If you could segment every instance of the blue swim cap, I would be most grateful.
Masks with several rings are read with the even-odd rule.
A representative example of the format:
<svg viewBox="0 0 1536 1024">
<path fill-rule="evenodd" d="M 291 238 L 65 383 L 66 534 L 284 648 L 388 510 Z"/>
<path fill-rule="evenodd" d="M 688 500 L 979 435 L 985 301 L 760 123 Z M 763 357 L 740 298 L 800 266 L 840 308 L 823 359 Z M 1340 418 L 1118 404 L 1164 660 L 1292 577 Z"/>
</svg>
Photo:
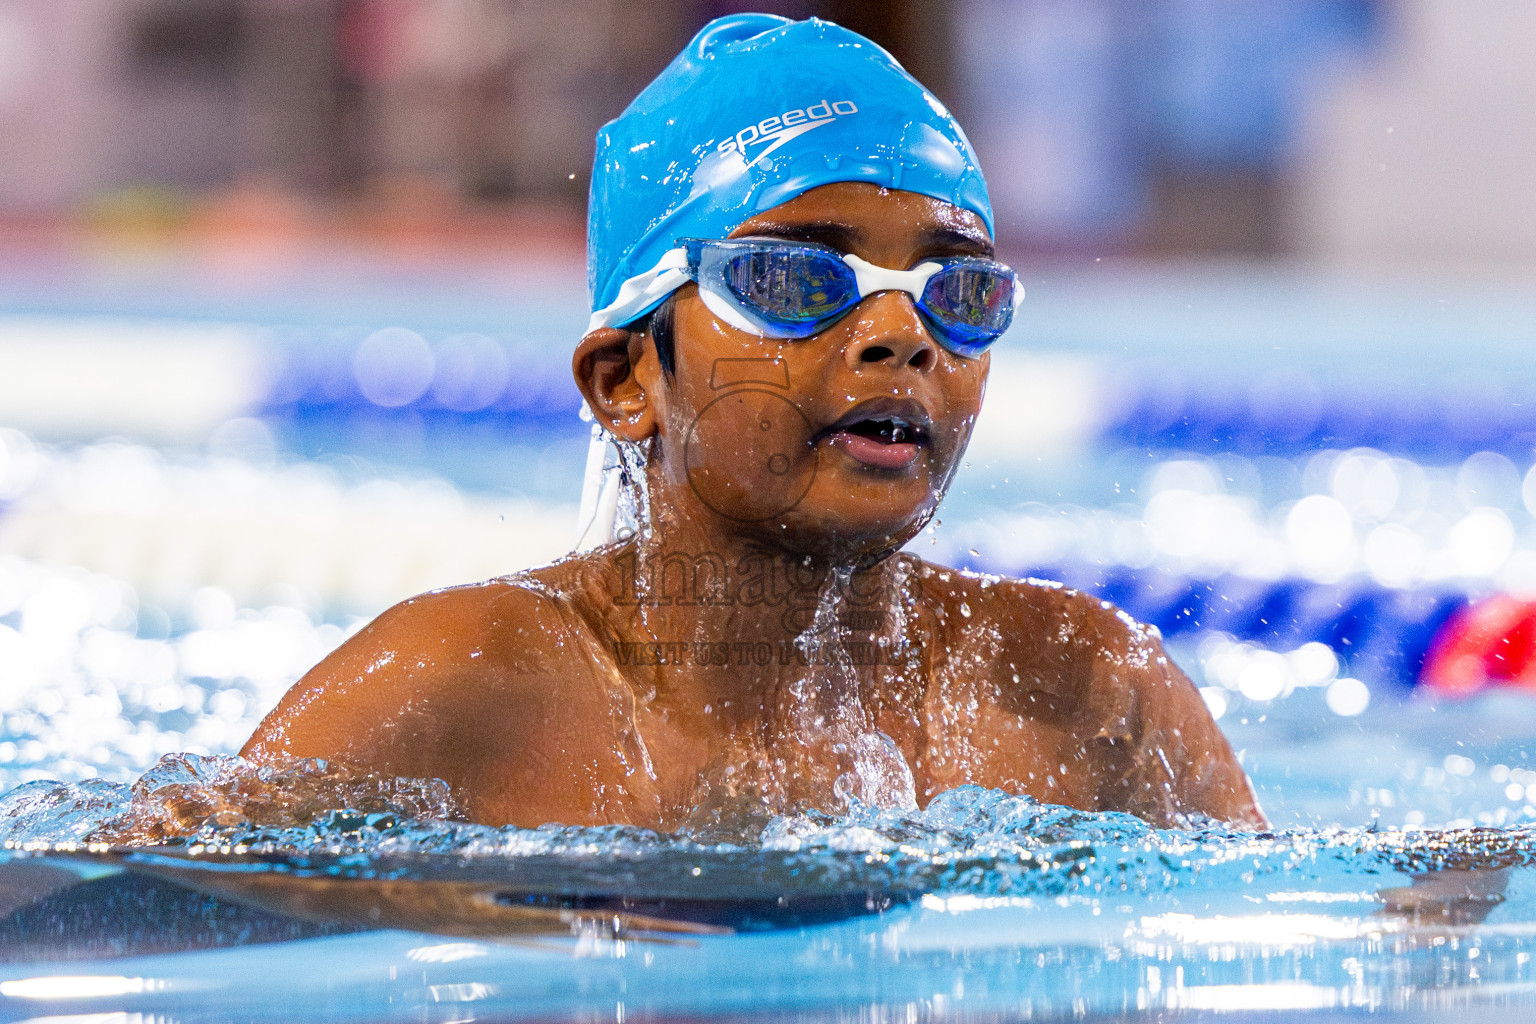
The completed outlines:
<svg viewBox="0 0 1536 1024">
<path fill-rule="evenodd" d="M 684 281 L 675 247 L 679 238 L 723 238 L 746 220 L 815 187 L 833 182 L 862 181 L 927 195 L 977 213 L 992 231 L 993 217 L 985 183 L 969 140 L 945 107 L 880 47 L 848 29 L 817 19 L 797 21 L 762 13 L 720 17 L 703 28 L 677 58 L 614 120 L 598 131 L 589 201 L 588 269 L 593 328 L 628 324 L 648 312 Z"/>
</svg>

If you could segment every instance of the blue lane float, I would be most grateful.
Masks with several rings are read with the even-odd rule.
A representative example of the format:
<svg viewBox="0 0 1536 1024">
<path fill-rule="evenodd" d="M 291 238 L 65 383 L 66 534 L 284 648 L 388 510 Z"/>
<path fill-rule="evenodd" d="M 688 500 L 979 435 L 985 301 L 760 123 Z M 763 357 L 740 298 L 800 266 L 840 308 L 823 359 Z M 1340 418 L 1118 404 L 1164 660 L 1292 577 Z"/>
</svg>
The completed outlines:
<svg viewBox="0 0 1536 1024">
<path fill-rule="evenodd" d="M 305 425 L 358 418 L 427 417 L 445 426 L 495 423 L 514 429 L 529 427 L 580 434 L 586 431 L 576 415 L 581 403 L 564 349 L 554 358 L 547 343 L 474 333 L 432 334 L 396 327 L 379 330 L 287 331 L 278 336 L 279 368 L 258 416 Z"/>
<path fill-rule="evenodd" d="M 1183 638 L 1216 631 L 1275 650 L 1291 650 L 1310 642 L 1323 642 L 1348 662 L 1351 673 L 1374 683 L 1415 686 L 1428 657 L 1450 619 L 1472 602 L 1466 590 L 1443 585 L 1395 589 L 1364 581 L 1321 583 L 1300 579 L 1260 580 L 1228 574 L 1204 580 L 1153 569 L 1077 564 L 1056 564 L 1011 569 L 1008 574 L 1054 580 L 1110 601 L 1139 620 L 1156 626 L 1166 638 Z"/>
<path fill-rule="evenodd" d="M 1479 451 L 1496 451 L 1522 463 L 1536 450 L 1536 382 L 1500 380 L 1450 381 L 1430 395 L 1419 381 L 1376 381 L 1367 387 L 1298 370 L 1252 382 L 1203 372 L 1175 372 L 1164 366 L 1109 367 L 1098 366 L 1103 404 L 1098 439 L 1102 445 L 1219 454 L 1297 456 L 1325 448 L 1368 447 L 1430 463 L 1457 461 Z M 299 427 L 327 428 L 361 416 L 373 419 L 428 417 L 442 426 L 498 424 L 512 430 L 583 434 L 575 415 L 581 403 L 568 366 L 570 338 L 460 333 L 387 327 L 377 330 L 361 328 L 275 328 L 271 335 L 280 366 L 257 415 Z"/>
<path fill-rule="evenodd" d="M 1520 462 L 1536 451 L 1536 385 L 1532 381 L 1483 378 L 1446 382 L 1430 392 L 1421 380 L 1359 382 L 1297 370 L 1252 381 L 1202 373 L 1174 373 L 1165 366 L 1137 366 L 1105 373 L 1102 440 L 1155 449 L 1174 449 L 1213 454 L 1292 456 L 1326 448 L 1368 447 L 1429 462 L 1458 461 L 1479 451 L 1496 451 Z"/>
</svg>

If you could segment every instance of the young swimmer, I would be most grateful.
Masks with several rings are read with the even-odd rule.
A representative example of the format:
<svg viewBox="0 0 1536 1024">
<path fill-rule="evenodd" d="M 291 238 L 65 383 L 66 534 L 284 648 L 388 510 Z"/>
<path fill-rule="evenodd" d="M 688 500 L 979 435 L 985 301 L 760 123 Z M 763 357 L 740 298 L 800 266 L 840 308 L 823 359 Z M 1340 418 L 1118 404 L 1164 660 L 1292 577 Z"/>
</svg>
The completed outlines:
<svg viewBox="0 0 1536 1024">
<path fill-rule="evenodd" d="M 952 786 L 979 784 L 1087 810 L 1124 810 L 1163 825 L 1210 817 L 1252 827 L 1265 824 L 1246 779 L 1193 685 L 1166 657 L 1155 634 L 1105 603 L 1055 585 L 953 572 L 900 551 L 931 520 L 962 457 L 984 393 L 991 344 L 1007 326 L 1021 291 L 1013 272 L 992 260 L 992 213 L 971 146 L 944 107 L 869 40 L 828 23 L 743 14 L 713 21 L 598 139 L 590 205 L 589 274 L 595 314 L 572 365 L 594 419 L 623 448 L 638 530 L 609 539 L 613 489 L 595 506 L 600 547 L 524 574 L 422 595 L 388 610 L 299 681 L 242 750 L 247 758 L 323 757 L 385 774 L 444 778 L 476 821 L 519 825 L 624 823 L 666 830 L 748 820 L 794 809 L 921 805 Z"/>
</svg>

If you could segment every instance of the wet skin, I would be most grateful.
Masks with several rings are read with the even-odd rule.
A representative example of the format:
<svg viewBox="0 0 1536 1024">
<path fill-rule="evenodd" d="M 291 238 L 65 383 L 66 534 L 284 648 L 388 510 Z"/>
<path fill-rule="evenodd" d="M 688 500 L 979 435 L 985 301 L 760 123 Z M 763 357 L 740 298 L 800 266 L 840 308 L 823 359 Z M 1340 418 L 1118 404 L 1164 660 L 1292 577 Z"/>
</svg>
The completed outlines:
<svg viewBox="0 0 1536 1024">
<path fill-rule="evenodd" d="M 990 357 L 962 358 L 937 345 L 905 292 L 876 293 L 816 337 L 796 342 L 755 337 L 718 320 L 690 284 L 675 297 L 675 374 L 667 375 L 646 332 L 604 328 L 581 340 L 572 366 L 596 417 L 619 439 L 651 444 L 645 472 L 652 518 L 641 535 L 517 576 L 421 595 L 386 612 L 299 681 L 241 751 L 252 759 L 292 756 L 340 759 L 374 772 L 446 779 L 475 821 L 521 825 L 625 823 L 658 828 L 722 825 L 796 807 L 840 808 L 849 792 L 876 803 L 919 802 L 968 782 L 1091 810 L 1124 810 L 1165 825 L 1204 815 L 1246 826 L 1264 824 L 1245 777 L 1191 682 L 1166 657 L 1156 636 L 1099 600 L 1048 584 L 981 577 L 933 566 L 898 550 L 929 522 L 961 458 L 982 399 Z M 887 268 L 907 269 L 930 257 L 989 254 L 990 240 L 980 218 L 935 199 L 860 183 L 824 185 L 745 223 L 732 237 L 770 236 L 822 243 Z"/>
</svg>

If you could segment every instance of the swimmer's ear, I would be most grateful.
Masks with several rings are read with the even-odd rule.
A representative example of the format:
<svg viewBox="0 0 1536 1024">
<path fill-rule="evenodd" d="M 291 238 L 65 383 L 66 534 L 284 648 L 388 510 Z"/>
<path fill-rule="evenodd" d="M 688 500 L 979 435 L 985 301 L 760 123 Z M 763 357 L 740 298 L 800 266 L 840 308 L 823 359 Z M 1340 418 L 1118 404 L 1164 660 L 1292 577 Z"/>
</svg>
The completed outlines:
<svg viewBox="0 0 1536 1024">
<path fill-rule="evenodd" d="M 586 335 L 577 345 L 572 365 L 575 380 L 598 423 L 611 433 L 626 440 L 641 441 L 656 433 L 656 411 L 645 382 L 655 380 L 659 366 L 646 365 L 656 363 L 654 346 L 645 344 L 647 334 L 616 328 L 601 328 Z"/>
</svg>

